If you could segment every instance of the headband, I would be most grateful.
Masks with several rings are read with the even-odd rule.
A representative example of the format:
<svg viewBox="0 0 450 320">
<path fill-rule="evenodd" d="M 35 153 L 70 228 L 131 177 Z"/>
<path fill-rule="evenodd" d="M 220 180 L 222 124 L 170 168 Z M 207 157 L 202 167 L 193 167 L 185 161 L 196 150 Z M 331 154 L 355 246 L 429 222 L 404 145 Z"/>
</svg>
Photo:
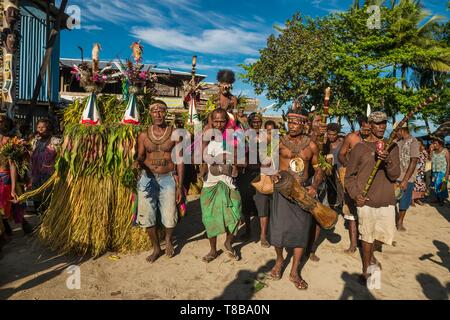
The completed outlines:
<svg viewBox="0 0 450 320">
<path fill-rule="evenodd" d="M 151 107 L 149 107 L 150 111 L 151 111 L 156 108 L 159 107 L 164 108 L 162 109 L 167 109 L 167 106 L 165 104 L 161 103 L 155 103 L 149 106 Z"/>
<path fill-rule="evenodd" d="M 299 118 L 307 119 L 307 117 L 303 115 L 295 113 L 288 113 L 287 117 L 290 118 L 288 117 Z"/>
</svg>

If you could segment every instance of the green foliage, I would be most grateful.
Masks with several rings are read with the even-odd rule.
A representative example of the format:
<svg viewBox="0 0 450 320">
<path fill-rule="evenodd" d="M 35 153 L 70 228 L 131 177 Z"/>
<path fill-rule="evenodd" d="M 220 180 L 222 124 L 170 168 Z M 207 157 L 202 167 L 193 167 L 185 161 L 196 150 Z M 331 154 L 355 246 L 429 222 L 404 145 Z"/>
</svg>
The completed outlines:
<svg viewBox="0 0 450 320">
<path fill-rule="evenodd" d="M 439 24 L 440 16 L 429 17 L 429 13 L 421 7 L 418 1 L 402 0 L 392 3 L 389 7 L 381 6 L 381 29 L 370 29 L 367 25 L 368 17 L 367 6 L 371 4 L 379 4 L 380 1 L 367 1 L 361 6 L 357 0 L 347 12 L 312 19 L 296 13 L 291 19 L 287 20 L 284 28 L 278 30 L 281 34 L 268 36 L 266 47 L 260 51 L 260 58 L 255 63 L 242 66 L 244 70 L 243 80 L 252 84 L 258 94 L 266 93 L 267 98 L 278 101 L 278 108 L 303 94 L 308 93 L 302 102 L 303 107 L 309 110 L 313 104 L 318 108 L 323 105 L 323 94 L 326 87 L 332 86 L 332 99 L 330 103 L 330 115 L 352 119 L 361 114 L 365 114 L 367 105 L 371 105 L 373 110 L 384 110 L 391 117 L 399 112 L 406 113 L 431 94 L 437 94 L 440 99 L 427 107 L 423 112 L 425 118 L 441 122 L 449 118 L 449 110 L 448 74 L 450 70 L 449 23 Z"/>
</svg>

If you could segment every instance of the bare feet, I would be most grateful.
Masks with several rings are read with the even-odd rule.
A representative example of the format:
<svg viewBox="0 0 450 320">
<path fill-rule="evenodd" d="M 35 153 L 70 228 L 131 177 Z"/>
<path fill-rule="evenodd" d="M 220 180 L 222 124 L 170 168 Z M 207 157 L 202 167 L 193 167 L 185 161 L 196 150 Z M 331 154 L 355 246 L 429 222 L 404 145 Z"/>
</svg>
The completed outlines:
<svg viewBox="0 0 450 320">
<path fill-rule="evenodd" d="M 265 248 L 269 248 L 270 246 L 269 242 L 265 239 L 267 238 L 261 238 L 260 240 L 261 246 Z"/>
<path fill-rule="evenodd" d="M 304 280 L 297 274 L 290 274 L 289 279 L 290 281 L 294 283 L 295 287 L 300 290 L 304 290 L 308 289 L 308 283 Z"/>
<path fill-rule="evenodd" d="M 203 261 L 207 263 L 209 263 L 217 258 L 219 254 L 218 253 L 217 251 L 212 251 L 207 254 L 207 255 L 202 258 L 202 262 Z"/>
<path fill-rule="evenodd" d="M 309 258 L 310 258 L 311 261 L 318 262 L 320 261 L 320 258 L 319 257 L 314 254 L 316 253 L 311 253 Z"/>
<path fill-rule="evenodd" d="M 172 243 L 170 242 L 172 241 L 166 241 L 166 247 L 165 252 L 167 257 L 172 258 L 174 255 L 174 248 Z"/>
<path fill-rule="evenodd" d="M 282 261 L 277 261 L 275 265 L 272 269 L 268 276 L 269 276 L 271 280 L 280 280 L 281 278 L 281 273 L 284 262 L 284 261 L 280 260 Z"/>
<path fill-rule="evenodd" d="M 157 250 L 154 250 L 152 254 L 146 258 L 147 262 L 152 263 L 156 261 L 162 254 L 162 253 L 161 249 Z"/>
<path fill-rule="evenodd" d="M 415 203 L 421 206 L 425 205 L 424 204 L 421 200 L 417 199 L 416 201 L 415 199 Z"/>
<path fill-rule="evenodd" d="M 400 232 L 405 232 L 406 230 L 403 225 L 398 225 L 397 230 Z"/>
</svg>

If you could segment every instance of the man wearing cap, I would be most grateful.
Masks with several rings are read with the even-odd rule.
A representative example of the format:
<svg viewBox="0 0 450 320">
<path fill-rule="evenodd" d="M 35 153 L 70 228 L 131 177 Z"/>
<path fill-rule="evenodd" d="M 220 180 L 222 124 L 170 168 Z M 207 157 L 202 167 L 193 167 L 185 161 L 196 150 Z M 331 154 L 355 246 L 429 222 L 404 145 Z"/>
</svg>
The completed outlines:
<svg viewBox="0 0 450 320">
<path fill-rule="evenodd" d="M 344 180 L 345 178 L 346 166 L 348 162 L 350 152 L 354 147 L 354 146 L 362 141 L 370 134 L 370 125 L 367 116 L 363 115 L 358 118 L 358 122 L 360 127 L 359 131 L 349 133 L 345 138 L 342 146 L 339 152 L 339 160 L 343 166 L 339 170 L 339 176 L 342 184 L 345 188 Z M 344 219 L 348 224 L 349 235 L 350 241 L 350 245 L 348 249 L 344 250 L 345 253 L 352 254 L 357 251 L 357 238 L 358 234 L 357 227 L 357 210 L 354 202 L 348 194 L 348 192 L 345 192 L 343 209 Z"/>
<path fill-rule="evenodd" d="M 154 251 L 147 259 L 148 262 L 152 263 L 158 259 L 162 252 L 159 242 L 156 225 L 158 220 L 165 227 L 165 252 L 168 257 L 174 256 L 174 250 L 172 242 L 172 235 L 178 219 L 177 205 L 182 199 L 182 189 L 184 174 L 184 167 L 183 163 L 175 164 L 172 160 L 171 154 L 175 144 L 171 139 L 173 128 L 168 126 L 166 122 L 167 107 L 163 101 L 157 101 L 149 106 L 149 110 L 152 121 L 152 125 L 139 134 L 137 144 L 138 152 L 134 167 L 141 169 L 141 176 L 138 183 L 138 211 L 136 219 L 137 224 L 147 230 Z"/>
<path fill-rule="evenodd" d="M 293 255 L 291 271 L 289 278 L 294 284 L 296 288 L 304 290 L 308 288 L 308 284 L 299 274 L 299 264 L 305 247 L 308 245 L 312 223 L 312 216 L 301 208 L 298 204 L 287 199 L 280 193 L 275 191 L 273 195 L 273 202 L 269 225 L 269 243 L 274 246 L 277 256 L 276 263 L 270 273 L 271 278 L 278 281 L 281 277 L 281 271 L 284 263 L 283 252 L 284 247 L 293 249 Z M 308 193 L 311 197 L 317 196 L 317 189 L 322 180 L 322 171 L 318 165 L 319 151 L 317 144 L 304 134 L 304 126 L 308 120 L 307 115 L 303 114 L 301 110 L 297 109 L 289 112 L 287 116 L 288 122 L 288 134 L 280 139 L 279 150 L 279 170 L 291 173 L 302 185 L 306 185 L 308 181 L 312 184 L 307 187 Z M 273 183 L 277 183 L 281 177 L 278 173 L 272 176 Z M 309 177 L 308 170 L 310 166 L 313 166 L 315 172 L 313 177 Z"/>
<path fill-rule="evenodd" d="M 363 258 L 363 272 L 361 280 L 366 281 L 369 276 L 369 265 L 374 264 L 378 264 L 373 254 L 375 241 L 381 242 L 392 246 L 392 244 L 396 228 L 395 221 L 395 206 L 396 202 L 395 193 L 395 182 L 400 175 L 400 169 L 399 150 L 397 145 L 393 145 L 388 151 L 377 147 L 377 143 L 384 142 L 384 134 L 386 129 L 387 117 L 385 113 L 381 112 L 373 112 L 369 117 L 369 122 L 371 129 L 371 134 L 361 142 L 355 145 L 351 152 L 346 171 L 345 180 L 345 187 L 351 197 L 356 203 L 358 215 L 360 238 L 362 244 Z M 382 164 L 373 178 L 373 183 L 366 197 L 362 195 L 365 186 L 378 159 L 383 160 Z"/>
<path fill-rule="evenodd" d="M 394 129 L 398 129 L 397 134 L 397 144 L 399 148 L 401 174 L 398 179 L 399 187 L 403 191 L 402 196 L 399 202 L 399 211 L 397 219 L 397 227 L 398 231 L 406 231 L 403 225 L 404 218 L 409 207 L 410 207 L 412 200 L 412 195 L 417 172 L 416 168 L 420 154 L 420 145 L 417 139 L 410 134 L 406 121 L 401 128 L 397 128 L 399 123 L 394 123 Z"/>
</svg>

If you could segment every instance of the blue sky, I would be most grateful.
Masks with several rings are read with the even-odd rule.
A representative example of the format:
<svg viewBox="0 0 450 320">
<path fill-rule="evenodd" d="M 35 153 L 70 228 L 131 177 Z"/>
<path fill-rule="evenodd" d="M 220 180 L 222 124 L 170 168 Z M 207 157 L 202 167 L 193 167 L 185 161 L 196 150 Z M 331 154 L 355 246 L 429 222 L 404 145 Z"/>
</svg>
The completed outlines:
<svg viewBox="0 0 450 320">
<path fill-rule="evenodd" d="M 144 61 L 162 67 L 185 71 L 190 71 L 191 56 L 198 55 L 198 73 L 207 75 L 206 81 L 214 83 L 217 70 L 228 67 L 238 73 L 242 71 L 238 64 L 251 62 L 258 58 L 258 50 L 265 46 L 267 36 L 274 32 L 273 25 L 281 25 L 297 11 L 309 16 L 320 16 L 348 8 L 353 1 L 347 0 L 213 0 L 69 0 L 69 5 L 78 5 L 81 11 L 81 28 L 62 32 L 61 57 L 70 58 L 80 57 L 79 45 L 84 48 L 86 58 L 90 57 L 93 42 L 99 42 L 102 47 L 99 58 L 107 60 L 116 58 L 127 59 L 131 54 L 130 44 L 139 39 L 144 46 Z M 262 107 L 272 103 L 263 96 L 257 96 L 250 85 L 237 81 L 234 87 L 234 93 L 260 98 Z M 433 13 L 448 16 L 445 0 L 428 0 L 421 3 Z"/>
</svg>

